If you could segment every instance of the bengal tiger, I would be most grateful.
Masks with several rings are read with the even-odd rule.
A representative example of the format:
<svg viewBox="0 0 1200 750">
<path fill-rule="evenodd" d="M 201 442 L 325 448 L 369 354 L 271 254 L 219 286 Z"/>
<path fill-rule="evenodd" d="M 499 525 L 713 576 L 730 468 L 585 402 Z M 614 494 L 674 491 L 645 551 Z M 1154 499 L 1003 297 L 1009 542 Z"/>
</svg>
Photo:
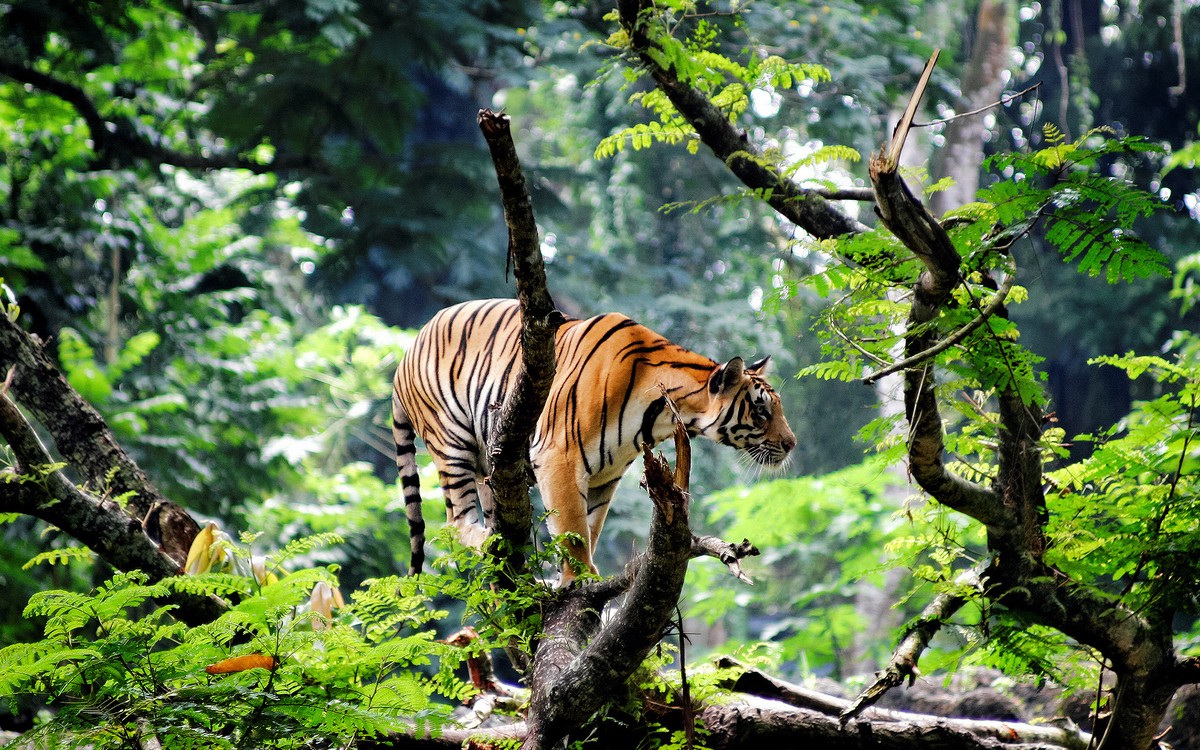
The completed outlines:
<svg viewBox="0 0 1200 750">
<path fill-rule="evenodd" d="M 531 460 L 552 535 L 575 532 L 585 543 L 571 545 L 570 552 L 586 569 L 596 573 L 592 555 L 617 484 L 646 443 L 657 444 L 675 431 L 664 392 L 676 403 L 687 431 L 745 451 L 758 463 L 773 468 L 783 463 L 796 443 L 777 394 L 763 377 L 769 357 L 748 366 L 737 356 L 723 365 L 679 346 L 622 314 L 611 313 L 563 323 L 556 333 L 556 373 L 531 443 Z M 397 465 L 410 533 L 412 575 L 423 566 L 425 533 L 415 453 L 415 435 L 421 435 L 437 468 L 447 507 L 447 521 L 455 526 L 462 543 L 479 547 L 489 532 L 493 513 L 487 440 L 520 367 L 520 307 L 514 299 L 471 301 L 439 311 L 421 330 L 395 373 L 392 406 Z M 563 564 L 562 584 L 574 578 L 571 566 Z"/>
</svg>

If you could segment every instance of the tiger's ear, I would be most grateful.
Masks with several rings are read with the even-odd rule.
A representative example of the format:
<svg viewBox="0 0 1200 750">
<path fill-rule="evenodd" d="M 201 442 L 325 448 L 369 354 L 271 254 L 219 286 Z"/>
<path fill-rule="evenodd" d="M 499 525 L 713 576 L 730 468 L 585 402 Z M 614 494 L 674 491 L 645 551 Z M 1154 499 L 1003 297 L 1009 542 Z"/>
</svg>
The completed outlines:
<svg viewBox="0 0 1200 750">
<path fill-rule="evenodd" d="M 771 359 L 771 355 L 765 355 L 762 359 L 750 364 L 745 368 L 749 371 L 754 372 L 760 375 L 766 375 L 770 365 Z"/>
<path fill-rule="evenodd" d="M 740 383 L 743 378 L 745 367 L 742 357 L 735 357 L 713 371 L 708 381 L 708 387 L 711 394 L 716 395 L 730 390 Z"/>
</svg>

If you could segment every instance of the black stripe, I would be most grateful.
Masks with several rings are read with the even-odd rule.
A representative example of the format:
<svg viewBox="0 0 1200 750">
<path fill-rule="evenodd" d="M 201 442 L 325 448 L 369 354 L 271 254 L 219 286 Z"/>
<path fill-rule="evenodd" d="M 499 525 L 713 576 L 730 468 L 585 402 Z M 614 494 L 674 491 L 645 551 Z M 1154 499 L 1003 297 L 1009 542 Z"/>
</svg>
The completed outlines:
<svg viewBox="0 0 1200 750">
<path fill-rule="evenodd" d="M 652 445 L 654 441 L 653 430 L 655 423 L 666 407 L 666 401 L 665 397 L 661 397 L 651 402 L 643 415 L 641 425 L 639 432 L 643 437 L 642 442 L 647 443 Z M 634 434 L 634 445 L 640 447 L 637 437 L 637 433 Z"/>
</svg>

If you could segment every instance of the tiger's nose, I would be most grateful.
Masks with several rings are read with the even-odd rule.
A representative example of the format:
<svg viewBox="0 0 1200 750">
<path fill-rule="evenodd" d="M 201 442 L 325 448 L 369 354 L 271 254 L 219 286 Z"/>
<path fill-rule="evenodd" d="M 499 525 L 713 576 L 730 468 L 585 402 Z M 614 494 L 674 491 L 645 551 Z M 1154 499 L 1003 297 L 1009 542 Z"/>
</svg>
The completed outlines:
<svg viewBox="0 0 1200 750">
<path fill-rule="evenodd" d="M 781 446 L 785 452 L 791 452 L 795 447 L 797 442 L 794 435 L 788 435 L 782 439 Z"/>
</svg>

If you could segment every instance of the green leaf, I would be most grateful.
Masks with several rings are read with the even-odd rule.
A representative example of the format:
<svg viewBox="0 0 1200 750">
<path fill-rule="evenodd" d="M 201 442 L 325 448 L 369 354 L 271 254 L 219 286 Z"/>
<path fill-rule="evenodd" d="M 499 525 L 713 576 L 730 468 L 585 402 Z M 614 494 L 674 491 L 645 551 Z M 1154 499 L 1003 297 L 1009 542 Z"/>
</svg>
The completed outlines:
<svg viewBox="0 0 1200 750">
<path fill-rule="evenodd" d="M 65 326 L 59 333 L 59 358 L 70 384 L 84 398 L 94 404 L 102 404 L 110 398 L 113 388 L 112 383 L 105 372 L 96 362 L 94 351 L 77 330 Z"/>
</svg>

